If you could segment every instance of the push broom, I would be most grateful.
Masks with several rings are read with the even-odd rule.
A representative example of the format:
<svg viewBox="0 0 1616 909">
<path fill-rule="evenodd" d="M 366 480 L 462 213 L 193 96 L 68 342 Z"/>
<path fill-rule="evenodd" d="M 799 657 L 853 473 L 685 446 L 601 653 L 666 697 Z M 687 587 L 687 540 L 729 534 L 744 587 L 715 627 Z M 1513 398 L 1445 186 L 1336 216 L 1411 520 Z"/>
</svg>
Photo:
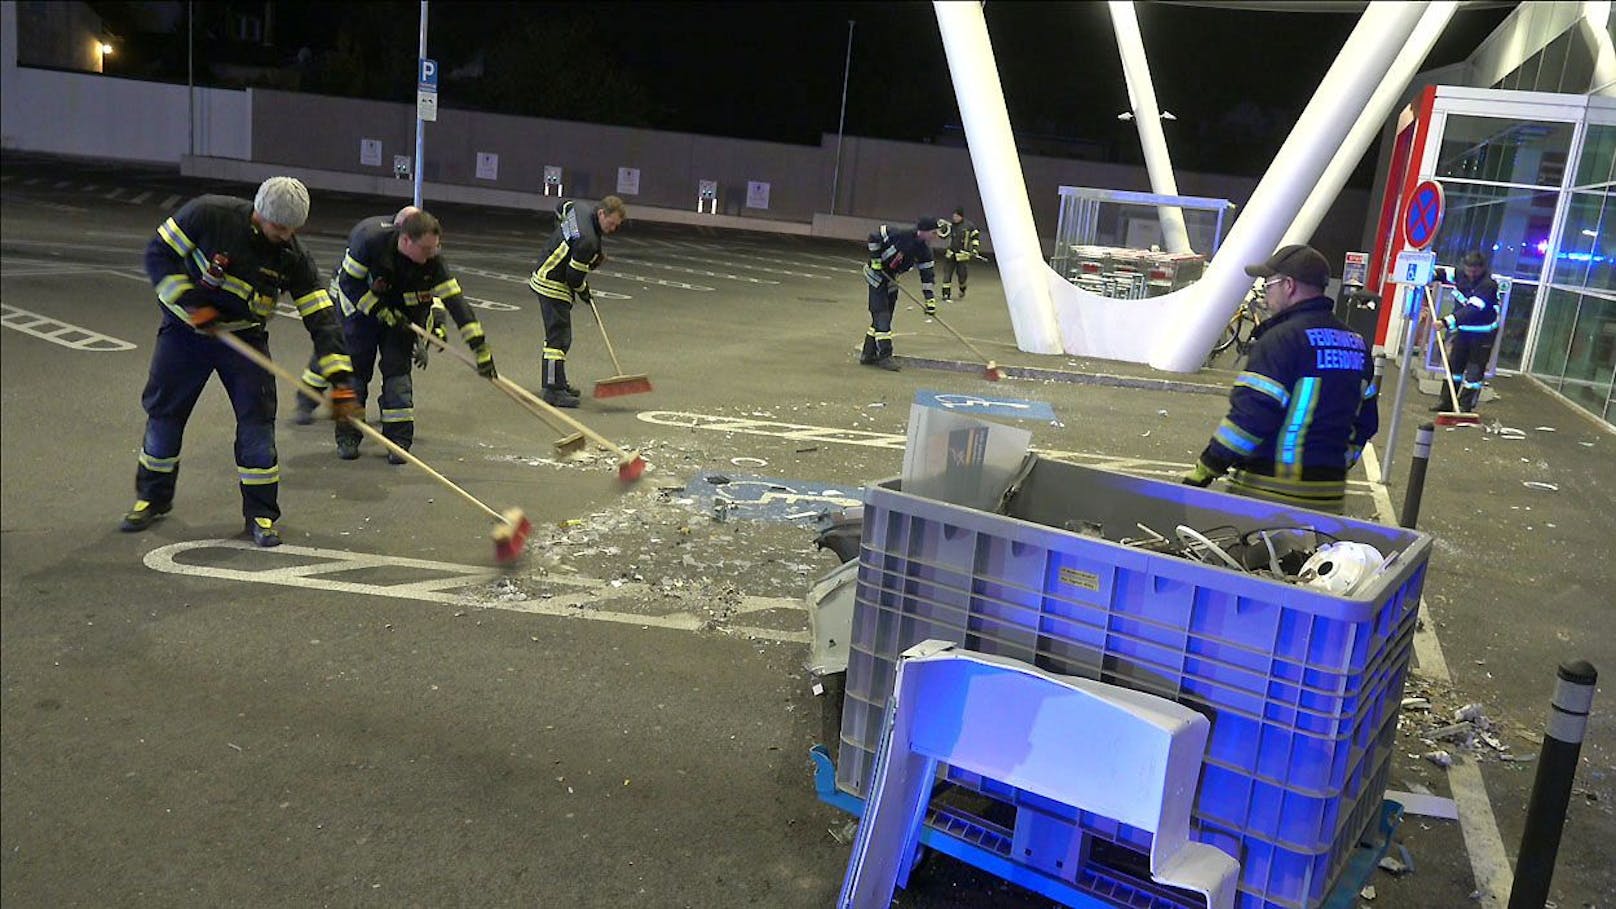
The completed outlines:
<svg viewBox="0 0 1616 909">
<path fill-rule="evenodd" d="M 553 429 L 559 428 L 544 411 L 536 407 L 522 394 L 522 389 L 514 383 L 497 376 L 490 380 L 492 385 L 498 388 L 519 405 Z M 410 328 L 419 336 L 428 342 L 454 355 L 474 369 L 477 365 L 474 359 L 466 352 L 448 346 L 446 342 L 411 322 Z M 559 454 L 565 457 L 580 450 L 587 444 L 583 433 L 572 431 L 552 443 Z"/>
<path fill-rule="evenodd" d="M 417 467 L 498 522 L 492 532 L 497 562 L 509 565 L 521 556 L 526 540 L 532 529 L 531 523 L 520 508 L 511 508 L 501 512 L 495 510 L 360 419 L 352 419 L 350 423 L 392 453 Z M 219 331 L 211 334 L 244 357 L 285 381 L 299 393 L 318 402 L 324 402 L 322 396 L 272 360 L 231 333 Z"/>
<path fill-rule="evenodd" d="M 1481 421 L 1478 414 L 1459 411 L 1442 411 L 1437 414 L 1434 423 L 1441 426 L 1479 425 Z M 1441 355 L 1445 374 L 1444 378 L 1450 395 L 1448 399 L 1455 408 L 1459 407 L 1458 395 L 1454 385 L 1452 371 L 1445 343 L 1438 332 L 1436 344 Z M 1435 324 L 1440 324 L 1440 317 L 1431 298 L 1429 287 L 1421 288 L 1428 309 Z"/>
<path fill-rule="evenodd" d="M 618 476 L 622 482 L 631 482 L 640 478 L 646 466 L 643 458 L 618 446 L 504 376 L 497 376 L 489 380 L 553 427 L 560 426 L 571 430 L 573 434 L 555 442 L 558 449 L 571 451 L 581 447 L 586 439 L 614 453 L 618 459 Z M 440 349 L 451 351 L 474 368 L 476 364 L 467 354 L 450 348 L 446 342 L 416 327 L 416 331 Z"/>
<path fill-rule="evenodd" d="M 596 382 L 593 393 L 594 398 L 602 398 L 650 392 L 654 389 L 647 375 L 624 375 L 616 354 L 592 297 L 588 296 L 586 300 L 593 313 L 599 327 L 610 357 L 618 374 Z"/>
<path fill-rule="evenodd" d="M 1002 374 L 995 361 L 989 358 L 974 345 L 962 335 L 950 326 L 939 316 L 934 312 L 929 316 L 942 326 L 968 349 L 979 359 L 985 361 L 983 377 L 989 381 L 998 381 L 1002 378 Z M 893 282 L 912 301 L 924 309 L 924 303 L 905 287 L 894 280 Z"/>
</svg>

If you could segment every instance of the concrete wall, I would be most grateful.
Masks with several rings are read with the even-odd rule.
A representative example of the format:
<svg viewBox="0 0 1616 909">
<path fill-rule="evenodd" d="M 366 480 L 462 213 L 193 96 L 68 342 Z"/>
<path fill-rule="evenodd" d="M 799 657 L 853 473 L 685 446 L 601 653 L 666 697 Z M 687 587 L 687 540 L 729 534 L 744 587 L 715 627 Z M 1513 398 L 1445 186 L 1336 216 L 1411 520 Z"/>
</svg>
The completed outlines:
<svg viewBox="0 0 1616 909">
<path fill-rule="evenodd" d="M 142 162 L 176 162 L 191 150 L 191 101 L 186 86 L 107 77 L 103 75 L 17 67 L 17 3 L 0 3 L 0 128 L 0 146 L 6 149 Z M 250 92 L 198 88 L 195 93 L 195 153 L 242 160 L 251 157 L 252 141 Z"/>
<path fill-rule="evenodd" d="M 640 170 L 639 194 L 622 196 L 631 205 L 694 210 L 699 179 L 720 181 L 720 212 L 734 216 L 807 222 L 825 205 L 829 193 L 819 191 L 822 153 L 820 148 L 439 108 L 439 120 L 426 126 L 424 181 L 524 192 L 540 191 L 544 165 L 562 166 L 566 193 L 592 199 L 616 192 L 619 167 Z M 253 114 L 256 161 L 338 171 L 392 175 L 392 156 L 414 154 L 414 106 L 262 90 L 255 92 Z M 746 181 L 770 182 L 769 209 L 745 208 Z M 382 140 L 382 164 L 371 168 L 360 164 L 360 142 L 365 138 Z M 499 155 L 498 180 L 476 178 L 477 152 Z M 317 131 L 307 129 L 309 123 L 321 124 Z"/>
</svg>

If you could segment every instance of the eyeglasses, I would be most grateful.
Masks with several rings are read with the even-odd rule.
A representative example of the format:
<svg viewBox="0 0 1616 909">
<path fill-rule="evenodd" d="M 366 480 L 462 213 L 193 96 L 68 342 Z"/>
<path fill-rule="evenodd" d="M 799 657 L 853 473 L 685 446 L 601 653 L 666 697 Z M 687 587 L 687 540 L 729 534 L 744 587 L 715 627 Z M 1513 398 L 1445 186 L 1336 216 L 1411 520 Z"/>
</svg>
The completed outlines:
<svg viewBox="0 0 1616 909">
<path fill-rule="evenodd" d="M 1263 286 L 1265 289 L 1276 285 L 1290 276 L 1284 275 L 1276 275 L 1264 281 Z"/>
</svg>

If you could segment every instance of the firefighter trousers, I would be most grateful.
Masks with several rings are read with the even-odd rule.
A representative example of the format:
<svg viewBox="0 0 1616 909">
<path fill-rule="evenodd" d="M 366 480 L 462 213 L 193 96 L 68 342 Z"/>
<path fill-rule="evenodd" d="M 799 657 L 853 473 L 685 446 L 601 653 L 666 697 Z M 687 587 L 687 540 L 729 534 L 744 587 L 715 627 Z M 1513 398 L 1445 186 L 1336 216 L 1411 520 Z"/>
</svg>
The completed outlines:
<svg viewBox="0 0 1616 909">
<path fill-rule="evenodd" d="M 362 414 L 368 398 L 368 389 L 379 359 L 382 379 L 379 402 L 383 436 L 407 450 L 412 446 L 414 433 L 412 359 L 415 336 L 407 326 L 389 327 L 369 315 L 356 312 L 344 318 L 344 334 L 353 366 L 353 388 Z M 363 437 L 359 430 L 346 422 L 336 422 L 335 436 L 339 444 L 345 441 L 356 446 Z"/>
<path fill-rule="evenodd" d="M 871 317 L 870 326 L 867 330 L 861 354 L 861 363 L 870 363 L 891 357 L 893 352 L 893 338 L 892 323 L 897 301 L 898 289 L 890 279 L 885 279 L 869 288 L 868 305 Z"/>
<path fill-rule="evenodd" d="M 234 449 L 244 517 L 277 520 L 279 471 L 274 433 L 276 394 L 274 377 L 221 342 L 166 316 L 158 331 L 142 400 L 147 419 L 136 475 L 137 498 L 161 505 L 170 504 L 175 496 L 181 448 L 186 424 L 209 379 L 217 372 L 237 418 Z M 268 357 L 268 333 L 259 330 L 238 332 L 237 337 Z"/>
<path fill-rule="evenodd" d="M 573 302 L 560 300 L 541 294 L 535 294 L 539 298 L 545 334 L 544 347 L 542 353 L 542 383 L 545 388 L 558 389 L 567 389 L 566 360 L 573 340 L 572 323 Z"/>
</svg>

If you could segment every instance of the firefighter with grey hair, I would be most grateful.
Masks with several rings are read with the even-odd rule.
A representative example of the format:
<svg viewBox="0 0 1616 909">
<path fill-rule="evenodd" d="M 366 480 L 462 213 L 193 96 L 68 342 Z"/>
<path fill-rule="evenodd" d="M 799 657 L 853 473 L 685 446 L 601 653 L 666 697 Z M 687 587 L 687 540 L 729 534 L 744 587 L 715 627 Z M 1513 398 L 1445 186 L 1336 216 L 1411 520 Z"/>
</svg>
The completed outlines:
<svg viewBox="0 0 1616 909">
<path fill-rule="evenodd" d="M 141 532 L 173 509 L 183 431 L 208 380 L 216 373 L 225 387 L 236 417 L 235 452 L 246 530 L 260 547 L 280 544 L 278 492 L 280 476 L 274 433 L 276 398 L 273 376 L 212 337 L 228 331 L 268 357 L 268 325 L 282 293 L 290 296 L 315 345 L 311 369 L 328 389 L 332 415 L 342 425 L 358 410 L 350 383 L 353 368 L 334 305 L 318 277 L 315 261 L 294 235 L 307 220 L 310 204 L 306 187 L 293 177 L 277 176 L 264 181 L 253 200 L 206 194 L 187 203 L 159 226 L 145 253 L 145 264 L 163 313 L 141 402 L 148 416 L 136 473 L 137 500 L 120 523 L 123 532 Z"/>
</svg>

